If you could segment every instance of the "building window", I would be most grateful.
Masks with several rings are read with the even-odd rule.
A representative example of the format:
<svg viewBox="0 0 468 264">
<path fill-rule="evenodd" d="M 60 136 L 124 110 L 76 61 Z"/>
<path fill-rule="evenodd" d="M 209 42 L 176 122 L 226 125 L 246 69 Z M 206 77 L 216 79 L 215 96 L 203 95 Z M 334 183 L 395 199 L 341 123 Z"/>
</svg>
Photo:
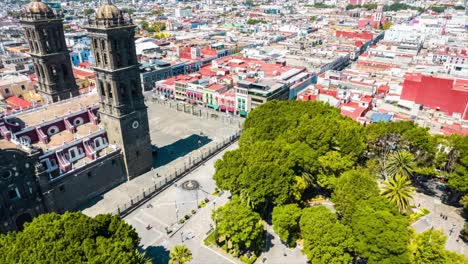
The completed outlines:
<svg viewBox="0 0 468 264">
<path fill-rule="evenodd" d="M 62 185 L 60 187 L 59 185 L 59 189 L 61 192 L 65 192 L 65 187 L 66 186 Z"/>
<path fill-rule="evenodd" d="M 93 174 L 92 176 L 92 172 L 87 172 L 87 176 L 88 178 L 92 178 Z"/>
<path fill-rule="evenodd" d="M 111 162 L 114 167 L 116 165 L 116 161 L 114 160 L 111 161 Z"/>
<path fill-rule="evenodd" d="M 10 94 L 10 90 L 7 88 L 3 91 L 5 91 L 5 94 L 8 94 L 6 95 Z"/>
<path fill-rule="evenodd" d="M 136 156 L 139 157 L 140 156 L 140 152 L 138 151 L 136 151 Z"/>
<path fill-rule="evenodd" d="M 21 85 L 21 88 L 23 91 L 27 89 L 26 88 L 25 85 Z"/>
</svg>

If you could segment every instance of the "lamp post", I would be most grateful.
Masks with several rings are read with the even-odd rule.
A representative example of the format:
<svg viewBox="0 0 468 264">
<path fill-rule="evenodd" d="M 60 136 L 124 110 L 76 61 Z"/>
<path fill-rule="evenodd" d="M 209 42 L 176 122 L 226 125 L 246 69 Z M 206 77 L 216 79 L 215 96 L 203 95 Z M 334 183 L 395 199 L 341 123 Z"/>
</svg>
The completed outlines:
<svg viewBox="0 0 468 264">
<path fill-rule="evenodd" d="M 175 202 L 174 200 L 176 211 L 175 210 L 176 214 L 176 220 L 178 223 L 179 219 L 178 214 L 179 210 L 177 206 L 176 200 Z"/>
</svg>

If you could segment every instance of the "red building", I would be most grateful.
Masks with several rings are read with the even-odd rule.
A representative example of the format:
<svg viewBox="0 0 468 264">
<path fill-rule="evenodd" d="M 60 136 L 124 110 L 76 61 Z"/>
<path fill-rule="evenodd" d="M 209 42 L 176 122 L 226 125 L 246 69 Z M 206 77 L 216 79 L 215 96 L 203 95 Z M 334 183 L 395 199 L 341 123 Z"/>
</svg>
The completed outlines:
<svg viewBox="0 0 468 264">
<path fill-rule="evenodd" d="M 402 92 L 401 99 L 414 102 L 421 105 L 447 113 L 450 115 L 457 113 L 461 114 L 462 119 L 468 120 L 468 80 L 464 79 L 449 79 L 419 74 L 406 74 Z"/>
</svg>

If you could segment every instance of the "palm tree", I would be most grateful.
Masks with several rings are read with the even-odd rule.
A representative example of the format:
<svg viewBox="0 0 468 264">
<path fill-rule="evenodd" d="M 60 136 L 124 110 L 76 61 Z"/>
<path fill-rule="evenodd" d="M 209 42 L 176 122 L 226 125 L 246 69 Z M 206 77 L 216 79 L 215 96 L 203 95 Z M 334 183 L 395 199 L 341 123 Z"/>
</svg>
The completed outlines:
<svg viewBox="0 0 468 264">
<path fill-rule="evenodd" d="M 410 204 L 413 198 L 414 192 L 413 194 L 414 187 L 411 186 L 411 182 L 407 176 L 398 175 L 394 177 L 392 177 L 388 180 L 383 182 L 384 185 L 381 194 L 389 200 L 389 201 L 397 206 L 400 212 L 407 212 L 410 207 Z"/>
<path fill-rule="evenodd" d="M 171 250 L 170 255 L 170 259 L 169 264 L 184 264 L 189 262 L 192 258 L 192 254 L 190 250 L 184 245 L 177 245 Z"/>
<path fill-rule="evenodd" d="M 414 161 L 414 157 L 410 152 L 406 151 L 398 151 L 391 154 L 390 154 L 388 162 L 385 167 L 385 170 L 388 176 L 393 177 L 397 176 L 395 175 L 400 175 L 408 177 L 412 176 L 413 171 L 415 166 Z"/>
<path fill-rule="evenodd" d="M 136 255 L 137 253 L 138 262 L 136 263 L 145 264 L 151 264 L 152 262 L 151 258 L 147 256 L 145 252 L 141 252 L 141 254 L 137 249 L 136 251 Z"/>
<path fill-rule="evenodd" d="M 314 182 L 314 176 L 309 172 L 303 172 L 301 175 L 301 177 L 304 181 L 306 185 L 306 188 L 308 188 L 312 186 L 313 186 Z"/>
</svg>

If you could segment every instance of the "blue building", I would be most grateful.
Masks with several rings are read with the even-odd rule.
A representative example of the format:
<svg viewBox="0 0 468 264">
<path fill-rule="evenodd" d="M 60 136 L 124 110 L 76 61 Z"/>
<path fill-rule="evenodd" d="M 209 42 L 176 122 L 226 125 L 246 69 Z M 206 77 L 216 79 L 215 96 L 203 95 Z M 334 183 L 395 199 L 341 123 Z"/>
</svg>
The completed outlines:
<svg viewBox="0 0 468 264">
<path fill-rule="evenodd" d="M 80 43 L 73 46 L 73 49 L 70 53 L 71 63 L 72 61 L 73 66 L 78 66 L 78 64 L 84 62 L 88 62 L 92 63 L 92 60 L 90 60 L 91 54 L 89 46 L 85 45 Z"/>
</svg>

